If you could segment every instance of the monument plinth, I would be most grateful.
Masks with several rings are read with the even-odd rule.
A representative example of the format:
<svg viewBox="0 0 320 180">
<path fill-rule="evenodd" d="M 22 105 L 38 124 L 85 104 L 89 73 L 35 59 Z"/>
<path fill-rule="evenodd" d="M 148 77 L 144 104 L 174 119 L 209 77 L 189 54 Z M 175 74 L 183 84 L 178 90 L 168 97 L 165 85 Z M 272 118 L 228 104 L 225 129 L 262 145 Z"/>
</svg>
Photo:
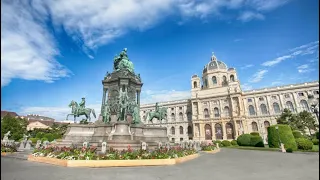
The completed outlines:
<svg viewBox="0 0 320 180">
<path fill-rule="evenodd" d="M 164 127 L 150 127 L 146 126 L 141 122 L 140 115 L 140 94 L 143 83 L 142 82 L 139 74 L 135 74 L 133 64 L 129 59 L 127 55 L 127 49 L 125 48 L 120 54 L 115 56 L 114 61 L 113 73 L 107 73 L 102 81 L 103 89 L 101 109 L 101 114 L 98 120 L 93 124 L 70 124 L 63 140 L 59 144 L 60 146 L 73 144 L 80 145 L 85 141 L 93 145 L 100 147 L 102 142 L 107 142 L 107 144 L 115 149 L 126 149 L 130 145 L 132 149 L 140 148 L 142 142 L 146 142 L 150 148 L 155 148 L 159 142 L 165 143 L 169 141 L 166 128 Z M 157 109 L 156 107 L 155 117 L 163 118 L 166 114 L 166 109 Z M 74 112 L 80 112 L 75 107 Z"/>
</svg>

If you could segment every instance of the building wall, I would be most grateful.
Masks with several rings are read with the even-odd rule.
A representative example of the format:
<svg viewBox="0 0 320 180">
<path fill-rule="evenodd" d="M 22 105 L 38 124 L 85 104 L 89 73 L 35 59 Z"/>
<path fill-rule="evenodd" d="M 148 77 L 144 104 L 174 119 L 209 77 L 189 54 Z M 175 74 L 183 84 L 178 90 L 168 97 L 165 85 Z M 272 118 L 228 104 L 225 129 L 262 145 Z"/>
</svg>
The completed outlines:
<svg viewBox="0 0 320 180">
<path fill-rule="evenodd" d="M 215 139 L 227 140 L 236 139 L 239 135 L 256 131 L 260 133 L 266 144 L 267 140 L 267 127 L 276 124 L 276 119 L 282 112 L 284 108 L 291 109 L 294 113 L 298 113 L 304 110 L 310 111 L 310 103 L 308 99 L 308 95 L 313 95 L 315 100 L 319 103 L 319 82 L 310 82 L 260 89 L 245 91 L 241 91 L 241 86 L 234 68 L 226 68 L 225 64 L 214 57 L 205 68 L 201 80 L 197 75 L 193 75 L 191 79 L 191 98 L 184 100 L 165 102 L 159 102 L 159 106 L 167 107 L 167 117 L 161 124 L 155 117 L 150 123 L 145 120 L 147 113 L 155 110 L 155 104 L 149 104 L 141 105 L 140 110 L 140 114 L 144 124 L 156 126 L 165 126 L 171 140 L 176 142 L 189 139 L 198 140 L 217 140 Z M 209 68 L 212 62 L 222 64 L 216 68 Z M 223 76 L 226 76 L 226 82 L 223 82 Z M 212 80 L 214 75 L 217 80 Z M 183 130 L 180 134 L 180 126 Z M 204 85 L 205 78 L 207 81 Z M 233 78 L 229 77 L 233 74 Z"/>
</svg>

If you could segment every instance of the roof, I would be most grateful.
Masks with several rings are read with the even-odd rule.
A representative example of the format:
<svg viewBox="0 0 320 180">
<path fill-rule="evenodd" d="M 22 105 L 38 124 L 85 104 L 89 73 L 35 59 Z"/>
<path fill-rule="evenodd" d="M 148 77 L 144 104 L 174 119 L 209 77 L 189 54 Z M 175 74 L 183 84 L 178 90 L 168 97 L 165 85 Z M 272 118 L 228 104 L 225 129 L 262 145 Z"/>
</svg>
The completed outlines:
<svg viewBox="0 0 320 180">
<path fill-rule="evenodd" d="M 213 54 L 210 61 L 204 68 L 203 73 L 208 72 L 206 71 L 219 70 L 226 70 L 228 69 L 226 64 L 224 62 L 220 61 L 218 61 L 216 57 Z"/>
<path fill-rule="evenodd" d="M 1 111 L 1 118 L 2 118 L 7 115 L 13 117 L 15 117 L 19 115 L 15 112 L 5 111 Z"/>
<path fill-rule="evenodd" d="M 52 126 L 54 122 L 53 121 L 41 120 L 33 119 L 29 119 L 28 122 L 28 124 L 35 122 L 39 122 L 43 124 L 48 126 Z"/>
</svg>

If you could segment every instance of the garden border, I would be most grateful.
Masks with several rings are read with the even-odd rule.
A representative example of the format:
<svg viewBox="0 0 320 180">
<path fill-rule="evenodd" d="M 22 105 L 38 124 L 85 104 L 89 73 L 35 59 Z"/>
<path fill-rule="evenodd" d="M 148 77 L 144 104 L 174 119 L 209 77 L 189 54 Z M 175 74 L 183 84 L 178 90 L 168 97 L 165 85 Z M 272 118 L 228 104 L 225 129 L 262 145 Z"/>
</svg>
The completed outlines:
<svg viewBox="0 0 320 180">
<path fill-rule="evenodd" d="M 220 148 L 216 149 L 215 149 L 211 151 L 200 151 L 203 152 L 210 154 L 214 154 L 220 152 Z"/>
<path fill-rule="evenodd" d="M 1 156 L 5 156 L 10 155 L 16 153 L 14 152 L 1 152 Z"/>
<path fill-rule="evenodd" d="M 173 165 L 185 162 L 196 158 L 200 156 L 197 152 L 196 154 L 194 154 L 183 157 L 171 159 L 154 159 L 132 160 L 63 160 L 55 158 L 43 157 L 36 157 L 32 155 L 29 155 L 28 160 L 29 161 L 35 162 L 44 163 L 61 166 L 70 167 L 120 167 L 141 166 L 158 166 L 169 165 Z"/>
</svg>

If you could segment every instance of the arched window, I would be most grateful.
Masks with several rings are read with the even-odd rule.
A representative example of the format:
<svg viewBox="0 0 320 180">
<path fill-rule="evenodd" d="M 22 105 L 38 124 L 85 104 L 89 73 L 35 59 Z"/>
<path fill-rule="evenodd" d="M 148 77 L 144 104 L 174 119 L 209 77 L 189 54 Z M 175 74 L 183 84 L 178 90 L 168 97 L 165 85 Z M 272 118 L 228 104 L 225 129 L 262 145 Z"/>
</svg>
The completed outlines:
<svg viewBox="0 0 320 180">
<path fill-rule="evenodd" d="M 175 131 L 174 127 L 171 127 L 171 134 L 175 135 L 176 133 L 176 129 Z"/>
<path fill-rule="evenodd" d="M 194 88 L 197 88 L 197 82 L 195 80 L 193 84 Z"/>
<path fill-rule="evenodd" d="M 275 114 L 277 114 L 281 113 L 280 107 L 278 103 L 274 102 L 273 105 L 273 109 Z"/>
<path fill-rule="evenodd" d="M 193 131 L 192 133 L 192 127 L 190 126 L 188 126 L 188 134 L 191 135 L 192 135 Z"/>
<path fill-rule="evenodd" d="M 269 132 L 267 130 L 268 127 L 270 127 L 270 125 L 269 121 L 264 121 L 265 132 Z"/>
<path fill-rule="evenodd" d="M 193 113 L 189 112 L 188 111 L 187 116 L 188 121 L 192 121 L 192 114 Z"/>
<path fill-rule="evenodd" d="M 231 123 L 226 123 L 225 127 L 226 125 L 226 129 L 227 139 L 233 139 L 234 138 L 233 127 Z"/>
<path fill-rule="evenodd" d="M 249 115 L 252 116 L 256 115 L 255 110 L 253 105 L 249 105 L 248 110 L 249 108 Z"/>
<path fill-rule="evenodd" d="M 219 110 L 216 106 L 214 109 L 214 117 L 220 117 Z"/>
<path fill-rule="evenodd" d="M 226 76 L 223 76 L 222 86 L 227 86 L 228 84 Z"/>
<path fill-rule="evenodd" d="M 307 101 L 305 100 L 301 100 L 300 103 L 300 105 L 303 111 L 309 111 L 309 107 Z"/>
<path fill-rule="evenodd" d="M 213 76 L 212 78 L 212 82 L 215 86 L 217 84 L 217 80 L 216 76 Z"/>
<path fill-rule="evenodd" d="M 216 139 L 223 139 L 223 135 L 222 126 L 219 124 L 215 124 L 215 131 Z"/>
<path fill-rule="evenodd" d="M 234 75 L 230 75 L 230 81 L 233 82 L 235 81 Z"/>
<path fill-rule="evenodd" d="M 290 110 L 291 112 L 295 112 L 293 104 L 291 101 L 287 101 L 286 104 L 286 108 Z"/>
<path fill-rule="evenodd" d="M 265 104 L 261 104 L 260 106 L 261 114 L 266 115 L 268 113 L 267 108 Z"/>
<path fill-rule="evenodd" d="M 179 121 L 183 121 L 183 113 L 181 111 L 179 114 Z"/>
<path fill-rule="evenodd" d="M 252 131 L 254 132 L 258 132 L 258 126 L 256 122 L 252 122 L 251 126 L 252 124 Z"/>
<path fill-rule="evenodd" d="M 183 134 L 183 127 L 181 125 L 179 128 L 180 134 Z"/>
<path fill-rule="evenodd" d="M 205 140 L 212 140 L 212 130 L 210 125 L 208 124 L 206 124 L 204 128 L 205 128 Z"/>
<path fill-rule="evenodd" d="M 207 78 L 205 78 L 204 85 L 206 87 L 208 87 L 208 82 Z"/>
<path fill-rule="evenodd" d="M 225 117 L 229 117 L 230 115 L 230 111 L 228 106 L 225 106 L 224 109 L 224 115 Z"/>
<path fill-rule="evenodd" d="M 210 117 L 209 112 L 207 108 L 205 108 L 204 111 L 204 116 L 205 118 L 209 118 Z"/>
<path fill-rule="evenodd" d="M 173 112 L 171 115 L 171 120 L 174 121 L 175 121 L 175 114 Z"/>
</svg>

